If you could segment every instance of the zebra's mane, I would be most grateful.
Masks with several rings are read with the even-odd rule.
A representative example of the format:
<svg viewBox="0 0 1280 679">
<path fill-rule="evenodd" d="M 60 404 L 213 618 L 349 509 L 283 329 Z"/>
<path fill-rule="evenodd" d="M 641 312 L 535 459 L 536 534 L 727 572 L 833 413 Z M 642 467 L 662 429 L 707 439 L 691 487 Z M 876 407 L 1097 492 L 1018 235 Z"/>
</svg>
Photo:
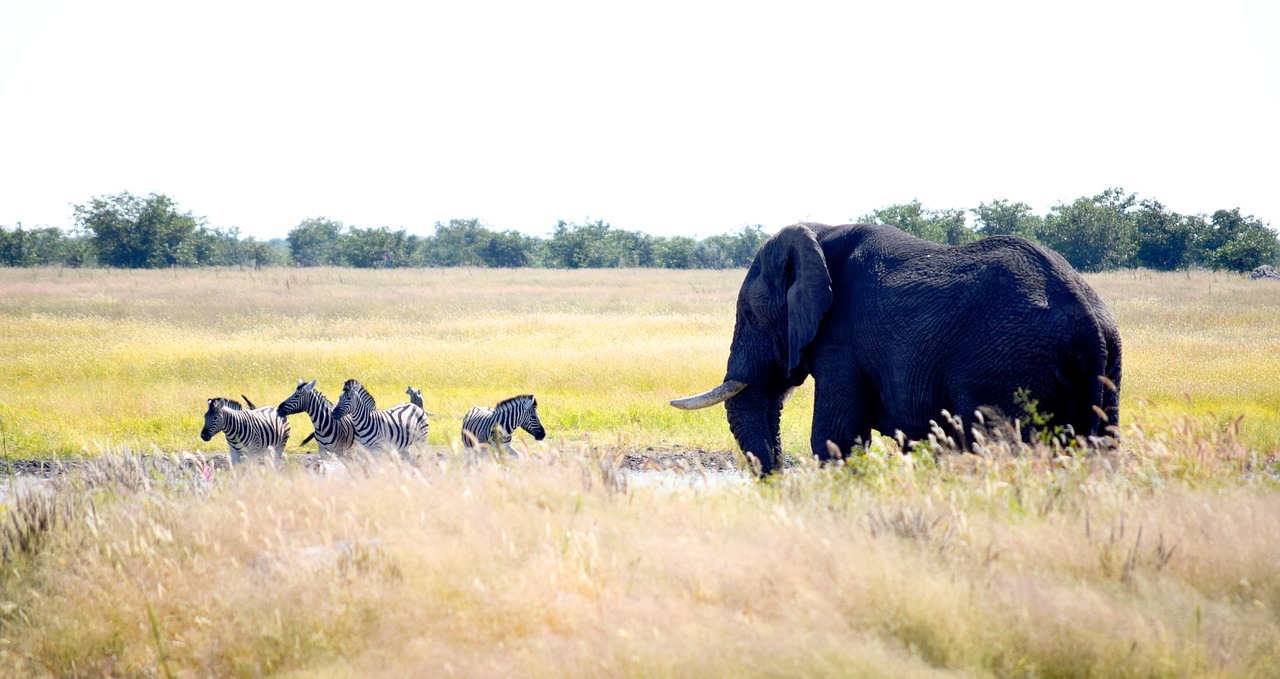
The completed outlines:
<svg viewBox="0 0 1280 679">
<path fill-rule="evenodd" d="M 304 399 L 310 398 L 318 402 L 323 406 L 332 407 L 334 403 L 328 399 L 319 389 L 313 389 L 302 392 Z"/>
<path fill-rule="evenodd" d="M 233 410 L 242 410 L 243 408 L 240 402 L 234 400 L 221 397 L 213 399 L 213 406 L 216 408 L 224 407 Z"/>
<path fill-rule="evenodd" d="M 368 392 L 358 380 L 354 379 L 348 379 L 344 384 L 344 392 L 350 390 L 354 392 L 353 396 L 368 404 L 370 409 L 376 409 L 376 402 L 372 395 Z"/>
<path fill-rule="evenodd" d="M 531 406 L 536 406 L 536 400 L 534 396 L 530 394 L 523 394 L 503 400 L 496 405 L 495 410 L 503 407 L 509 404 L 514 404 L 518 402 L 518 405 L 522 408 L 527 408 Z"/>
</svg>

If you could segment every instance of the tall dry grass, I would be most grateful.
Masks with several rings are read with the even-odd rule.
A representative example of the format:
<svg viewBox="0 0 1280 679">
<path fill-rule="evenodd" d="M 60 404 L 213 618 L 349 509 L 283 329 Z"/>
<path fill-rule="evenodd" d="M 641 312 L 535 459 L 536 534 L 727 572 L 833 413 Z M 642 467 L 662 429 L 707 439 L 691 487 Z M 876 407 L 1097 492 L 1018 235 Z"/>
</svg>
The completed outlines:
<svg viewBox="0 0 1280 679">
<path fill-rule="evenodd" d="M 903 454 L 888 443 L 847 464 L 818 468 L 807 463 L 767 484 L 695 472 L 658 482 L 617 471 L 614 451 L 533 449 L 522 462 L 470 464 L 455 456 L 418 467 L 384 461 L 321 477 L 296 469 L 215 473 L 107 456 L 46 490 L 56 515 L 30 549 L 13 552 L 0 570 L 0 667 L 13 676 L 1095 676 L 1277 676 L 1280 672 L 1280 507 L 1275 462 L 1195 428 L 1155 435 L 1134 431 L 1129 449 L 1065 457 L 1047 449 L 990 445 L 975 455 Z"/>
</svg>

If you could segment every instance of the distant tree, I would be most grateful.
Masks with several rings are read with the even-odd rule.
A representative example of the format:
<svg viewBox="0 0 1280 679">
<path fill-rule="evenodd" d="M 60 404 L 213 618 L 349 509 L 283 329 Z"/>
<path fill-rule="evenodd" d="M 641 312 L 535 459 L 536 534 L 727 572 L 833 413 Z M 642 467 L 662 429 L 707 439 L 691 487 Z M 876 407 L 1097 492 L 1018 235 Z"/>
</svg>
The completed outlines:
<svg viewBox="0 0 1280 679">
<path fill-rule="evenodd" d="M 858 221 L 891 225 L 921 238 L 941 243 L 956 245 L 974 241 L 978 236 L 966 226 L 965 211 L 956 209 L 926 210 L 917 199 L 910 203 L 893 205 L 877 210 L 870 214 L 862 216 Z"/>
<path fill-rule="evenodd" d="M 59 229 L 52 227 L 24 229 L 20 223 L 12 231 L 0 226 L 0 266 L 19 267 L 58 264 L 77 266 L 82 264 L 76 255 L 76 244 Z"/>
<path fill-rule="evenodd" d="M 1036 235 L 1039 242 L 1055 250 L 1077 269 L 1090 272 L 1129 265 L 1133 247 L 1133 220 L 1129 212 L 1137 200 L 1133 194 L 1125 194 L 1121 188 L 1112 188 L 1090 198 L 1080 198 L 1069 204 L 1060 204 L 1053 207 Z"/>
<path fill-rule="evenodd" d="M 436 223 L 434 235 L 425 239 L 423 250 L 425 262 L 431 266 L 480 266 L 483 260 L 478 250 L 486 245 L 493 232 L 478 219 L 452 219 L 446 224 Z"/>
<path fill-rule="evenodd" d="M 656 265 L 663 268 L 676 269 L 690 269 L 699 267 L 698 253 L 701 245 L 696 239 L 685 236 L 675 236 L 675 237 L 659 239 L 654 246 Z"/>
<path fill-rule="evenodd" d="M 657 240 L 654 236 L 642 232 L 617 229 L 610 229 L 600 250 L 601 266 L 610 267 L 649 267 L 658 266 L 655 251 Z"/>
<path fill-rule="evenodd" d="M 338 248 L 344 228 L 343 222 L 320 217 L 304 219 L 287 234 L 288 249 L 293 262 L 303 266 L 311 266 L 332 265 L 341 263 L 341 257 Z"/>
<path fill-rule="evenodd" d="M 744 226 L 737 232 L 707 237 L 699 243 L 696 252 L 696 266 L 700 268 L 727 269 L 732 268 L 745 268 L 750 266 L 760 248 L 769 237 L 760 225 Z"/>
<path fill-rule="evenodd" d="M 198 263 L 192 236 L 204 221 L 179 210 L 173 200 L 162 194 L 150 194 L 144 197 L 123 192 L 115 195 L 94 197 L 86 204 L 73 206 L 77 225 L 88 233 L 101 263 L 122 268 L 157 268 L 177 265 L 188 266 Z"/>
<path fill-rule="evenodd" d="M 1218 210 L 1212 214 L 1204 240 L 1204 262 L 1214 268 L 1236 271 L 1248 271 L 1264 264 L 1274 264 L 1280 254 L 1280 243 L 1275 232 L 1265 223 L 1251 216 L 1242 216 L 1238 207 L 1231 210 Z"/>
<path fill-rule="evenodd" d="M 997 199 L 989 203 L 982 203 L 971 211 L 975 216 L 976 233 L 981 237 L 996 235 L 1015 235 L 1034 239 L 1035 232 L 1040 228 L 1042 218 L 1034 214 L 1030 206 L 1023 202 L 1012 203 L 1005 199 Z"/>
<path fill-rule="evenodd" d="M 351 266 L 360 268 L 409 266 L 412 262 L 415 252 L 420 245 L 420 239 L 416 236 L 408 235 L 403 228 L 395 231 L 386 226 L 375 228 L 352 228 L 340 240 L 338 250 L 343 260 Z"/>
<path fill-rule="evenodd" d="M 479 247 L 476 254 L 486 266 L 500 268 L 511 268 L 531 266 L 536 263 L 541 243 L 539 239 L 511 230 L 497 233 L 490 232 L 485 238 L 483 246 Z"/>
<path fill-rule="evenodd" d="M 97 252 L 88 233 L 82 229 L 74 229 L 67 234 L 62 249 L 63 264 L 74 267 L 86 267 L 98 264 Z"/>
<path fill-rule="evenodd" d="M 1134 241 L 1133 262 L 1135 266 L 1167 271 L 1186 268 L 1192 264 L 1195 256 L 1197 223 L 1203 224 L 1202 219 L 1198 222 L 1173 212 L 1154 199 L 1146 199 L 1139 202 L 1137 210 L 1132 213 Z"/>
<path fill-rule="evenodd" d="M 616 265 L 616 253 L 610 251 L 612 226 L 601 220 L 577 224 L 559 220 L 545 247 L 547 265 L 554 268 L 601 268 Z"/>
<path fill-rule="evenodd" d="M 429 266 L 463 266 L 514 267 L 532 266 L 537 263 L 540 240 L 512 230 L 496 232 L 475 218 L 467 219 L 452 219 L 446 224 L 436 222 L 434 235 L 424 239 L 422 250 L 424 263 Z"/>
</svg>

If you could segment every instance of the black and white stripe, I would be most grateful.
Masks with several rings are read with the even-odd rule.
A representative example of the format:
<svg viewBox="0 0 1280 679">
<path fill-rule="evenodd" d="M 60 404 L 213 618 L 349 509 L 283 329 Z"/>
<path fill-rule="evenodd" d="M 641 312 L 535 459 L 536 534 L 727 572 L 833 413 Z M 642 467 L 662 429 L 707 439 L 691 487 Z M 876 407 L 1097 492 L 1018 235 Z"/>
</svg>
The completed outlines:
<svg viewBox="0 0 1280 679">
<path fill-rule="evenodd" d="M 255 457 L 270 454 L 273 459 L 279 457 L 283 452 L 290 433 L 290 426 L 287 420 L 277 412 L 276 408 L 268 406 L 245 411 L 239 402 L 219 397 L 207 400 L 208 408 L 205 414 L 205 423 L 201 433 L 202 440 L 209 441 L 219 432 L 223 432 L 228 443 L 231 461 L 236 464 L 244 457 Z"/>
<path fill-rule="evenodd" d="M 500 402 L 493 408 L 478 406 L 467 412 L 463 419 L 461 433 L 464 445 L 470 448 L 482 443 L 488 443 L 504 450 L 509 450 L 512 434 L 518 428 L 523 428 L 538 440 L 545 438 L 545 432 L 537 412 L 537 402 L 535 396 L 526 394 L 513 397 Z"/>
<path fill-rule="evenodd" d="M 425 441 L 428 431 L 427 417 L 422 408 L 411 403 L 403 403 L 386 410 L 377 410 L 374 399 L 358 380 L 350 379 L 345 382 L 343 392 L 333 412 L 333 416 L 340 418 L 349 414 L 354 427 L 356 442 L 373 452 L 404 451 Z"/>
<path fill-rule="evenodd" d="M 276 407 L 281 417 L 305 411 L 310 417 L 314 431 L 314 436 L 318 444 L 320 453 L 343 454 L 349 453 L 354 443 L 354 427 L 350 417 L 337 418 L 333 416 L 334 405 L 315 387 L 316 381 L 305 383 L 299 378 L 296 390 Z"/>
</svg>

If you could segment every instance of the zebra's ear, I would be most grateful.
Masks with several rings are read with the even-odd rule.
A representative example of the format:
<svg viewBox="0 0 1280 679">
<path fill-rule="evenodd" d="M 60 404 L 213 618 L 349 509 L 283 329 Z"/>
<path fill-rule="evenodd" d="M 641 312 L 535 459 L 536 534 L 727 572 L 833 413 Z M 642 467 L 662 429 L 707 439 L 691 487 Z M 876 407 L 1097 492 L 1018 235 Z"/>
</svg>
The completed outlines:
<svg viewBox="0 0 1280 679">
<path fill-rule="evenodd" d="M 297 387 L 299 388 L 303 387 L 305 381 L 301 378 L 298 379 Z"/>
<path fill-rule="evenodd" d="M 305 385 L 301 385 L 305 391 L 313 390 L 316 384 L 316 380 L 313 380 Z M 301 384 L 301 379 L 300 382 Z"/>
</svg>

